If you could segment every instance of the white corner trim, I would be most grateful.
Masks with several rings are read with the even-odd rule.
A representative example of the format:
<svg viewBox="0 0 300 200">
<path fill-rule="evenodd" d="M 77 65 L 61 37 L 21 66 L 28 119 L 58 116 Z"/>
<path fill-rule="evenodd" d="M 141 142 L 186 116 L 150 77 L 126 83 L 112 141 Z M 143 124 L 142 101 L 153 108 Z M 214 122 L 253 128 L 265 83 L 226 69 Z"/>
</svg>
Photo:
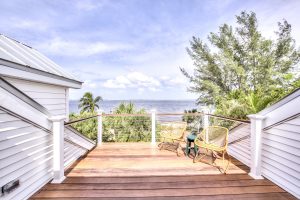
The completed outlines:
<svg viewBox="0 0 300 200">
<path fill-rule="evenodd" d="M 67 88 L 65 90 L 65 98 L 66 96 L 65 101 L 65 107 L 66 111 L 65 109 L 66 115 L 66 121 L 69 121 L 69 111 L 70 113 L 69 104 L 69 90 L 71 89 Z"/>
</svg>

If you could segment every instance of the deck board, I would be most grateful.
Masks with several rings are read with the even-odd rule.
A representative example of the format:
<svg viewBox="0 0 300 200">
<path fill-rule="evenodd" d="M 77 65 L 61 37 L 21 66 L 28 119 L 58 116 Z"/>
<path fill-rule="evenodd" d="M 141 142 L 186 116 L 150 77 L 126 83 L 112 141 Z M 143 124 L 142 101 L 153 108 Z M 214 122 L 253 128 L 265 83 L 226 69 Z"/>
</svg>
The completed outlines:
<svg viewBox="0 0 300 200">
<path fill-rule="evenodd" d="M 143 199 L 147 200 L 158 199 L 169 200 L 186 199 L 190 200 L 195 199 L 295 199 L 295 198 L 268 180 L 255 180 L 248 176 L 249 169 L 239 161 L 233 159 L 227 174 L 221 174 L 217 168 L 203 163 L 193 163 L 191 158 L 183 156 L 179 157 L 174 152 L 164 151 L 160 151 L 155 147 L 148 143 L 105 143 L 101 147 L 97 147 L 75 165 L 69 168 L 66 180 L 61 184 L 48 184 L 32 197 L 32 199 L 114 199 L 122 200 L 129 199 Z"/>
</svg>

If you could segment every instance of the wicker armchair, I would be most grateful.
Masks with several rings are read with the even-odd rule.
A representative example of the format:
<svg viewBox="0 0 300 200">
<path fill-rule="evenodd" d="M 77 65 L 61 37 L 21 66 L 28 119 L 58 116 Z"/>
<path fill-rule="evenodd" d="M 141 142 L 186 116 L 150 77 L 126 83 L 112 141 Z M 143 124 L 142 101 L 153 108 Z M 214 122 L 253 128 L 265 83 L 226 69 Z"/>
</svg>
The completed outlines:
<svg viewBox="0 0 300 200">
<path fill-rule="evenodd" d="M 181 150 L 180 142 L 184 142 L 184 135 L 187 125 L 187 123 L 185 122 L 166 122 L 161 124 L 161 129 L 160 134 L 161 138 L 161 142 L 158 146 L 160 150 L 164 149 L 176 152 L 178 157 L 180 154 L 180 148 Z"/>
<path fill-rule="evenodd" d="M 226 173 L 227 170 L 231 159 L 227 152 L 228 140 L 228 129 L 224 127 L 216 126 L 210 126 L 206 128 L 197 136 L 195 140 L 195 144 L 199 147 L 195 157 L 194 158 L 194 162 L 199 161 L 201 161 L 218 167 L 222 173 Z M 222 159 L 222 166 L 217 166 L 216 164 L 216 160 L 218 159 Z M 210 156 L 210 162 L 204 159 L 206 156 Z M 225 155 L 229 156 L 226 162 Z"/>
</svg>

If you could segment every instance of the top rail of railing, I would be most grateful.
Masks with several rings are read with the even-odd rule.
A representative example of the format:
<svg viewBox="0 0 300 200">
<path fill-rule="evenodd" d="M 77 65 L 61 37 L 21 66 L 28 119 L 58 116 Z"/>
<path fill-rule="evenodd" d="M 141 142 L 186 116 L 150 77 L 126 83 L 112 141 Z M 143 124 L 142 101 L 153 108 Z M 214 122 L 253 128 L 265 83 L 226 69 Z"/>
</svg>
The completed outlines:
<svg viewBox="0 0 300 200">
<path fill-rule="evenodd" d="M 70 125 L 74 123 L 80 122 L 90 119 L 97 117 L 99 115 L 94 115 L 89 117 L 88 117 L 75 120 L 74 120 L 67 122 L 64 123 L 65 126 Z"/>
<path fill-rule="evenodd" d="M 122 114 L 110 114 L 112 113 L 108 114 L 102 113 L 104 114 L 98 114 L 98 116 L 106 116 L 119 117 L 117 116 L 122 117 L 136 117 L 134 116 L 146 117 L 151 116 L 151 112 L 149 115 L 149 113 L 141 114 L 124 114 L 126 113 Z"/>
<path fill-rule="evenodd" d="M 196 113 L 156 113 L 157 116 L 202 116 L 206 115 L 211 117 L 225 120 L 247 124 L 251 124 L 249 120 L 239 119 L 229 117 L 218 115 L 211 114 L 202 112 L 198 112 Z M 97 116 L 118 117 L 139 117 L 137 116 L 144 117 L 151 117 L 151 113 L 139 114 L 119 114 L 107 113 L 103 113 L 101 114 L 95 115 L 85 118 L 74 120 L 67 122 L 65 122 L 65 126 L 70 125 L 74 123 L 80 122 L 97 117 Z"/>
</svg>

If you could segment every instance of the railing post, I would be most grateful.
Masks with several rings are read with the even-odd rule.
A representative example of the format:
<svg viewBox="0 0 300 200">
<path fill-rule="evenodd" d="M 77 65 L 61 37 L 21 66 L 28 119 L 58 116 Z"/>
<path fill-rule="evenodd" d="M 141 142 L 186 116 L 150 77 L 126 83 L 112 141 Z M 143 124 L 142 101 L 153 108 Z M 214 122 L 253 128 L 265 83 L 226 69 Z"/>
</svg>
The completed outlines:
<svg viewBox="0 0 300 200">
<path fill-rule="evenodd" d="M 103 122 L 103 115 L 102 117 L 103 110 L 98 110 L 98 115 L 97 120 L 98 118 L 98 123 L 97 138 L 97 144 L 98 146 L 102 144 L 103 126 L 102 128 Z"/>
<path fill-rule="evenodd" d="M 201 111 L 204 113 L 202 117 L 203 123 L 203 129 L 207 128 L 209 125 L 209 116 L 207 115 L 209 111 L 207 108 L 205 108 Z M 207 143 L 208 141 L 208 133 L 206 130 L 205 139 Z"/>
<path fill-rule="evenodd" d="M 53 122 L 52 128 L 53 134 L 53 167 L 54 177 L 52 181 L 52 183 L 56 183 L 54 184 L 60 183 L 65 179 L 64 172 L 64 122 L 65 116 L 56 116 L 49 119 Z"/>
<path fill-rule="evenodd" d="M 249 175 L 255 179 L 263 179 L 263 177 L 261 175 L 261 154 L 262 136 L 263 120 L 267 117 L 263 116 L 254 114 L 252 115 L 248 115 L 249 120 L 250 118 L 251 124 L 251 139 L 250 137 L 251 143 L 251 158 L 250 171 Z"/>
<path fill-rule="evenodd" d="M 208 111 L 209 113 L 208 109 L 204 108 L 206 109 L 203 109 L 203 111 L 204 115 L 202 116 L 203 124 L 203 128 L 207 128 L 209 125 L 209 116 L 205 114 L 208 114 Z"/>
<path fill-rule="evenodd" d="M 152 133 L 151 136 L 152 134 L 151 139 L 151 144 L 154 145 L 156 144 L 156 112 L 153 108 L 153 110 L 151 110 L 151 125 L 152 123 L 151 129 Z"/>
</svg>

